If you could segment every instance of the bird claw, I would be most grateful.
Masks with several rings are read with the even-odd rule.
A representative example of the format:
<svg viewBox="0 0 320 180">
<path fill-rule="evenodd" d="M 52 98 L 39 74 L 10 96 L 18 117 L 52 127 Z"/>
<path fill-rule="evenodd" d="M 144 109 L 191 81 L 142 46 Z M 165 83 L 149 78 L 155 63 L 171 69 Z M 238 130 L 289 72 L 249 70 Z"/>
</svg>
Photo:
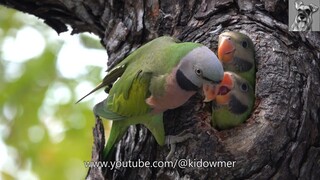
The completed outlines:
<svg viewBox="0 0 320 180">
<path fill-rule="evenodd" d="M 176 145 L 178 143 L 180 143 L 194 136 L 192 133 L 188 133 L 185 131 L 181 132 L 180 134 L 176 135 L 170 135 L 166 136 L 165 140 L 165 144 L 169 146 L 170 146 L 170 150 L 167 156 L 166 157 L 166 161 L 170 160 L 172 157 L 175 151 Z"/>
</svg>

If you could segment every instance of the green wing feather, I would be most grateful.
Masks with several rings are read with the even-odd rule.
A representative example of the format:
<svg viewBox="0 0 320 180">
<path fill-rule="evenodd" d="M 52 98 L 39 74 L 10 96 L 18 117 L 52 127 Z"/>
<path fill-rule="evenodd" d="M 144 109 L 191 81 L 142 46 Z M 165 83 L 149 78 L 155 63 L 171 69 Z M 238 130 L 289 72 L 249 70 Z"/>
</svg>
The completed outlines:
<svg viewBox="0 0 320 180">
<path fill-rule="evenodd" d="M 133 76 L 132 75 L 133 80 L 126 78 L 128 82 L 122 85 L 121 82 L 122 81 L 117 82 L 110 91 L 108 99 L 105 103 L 104 108 L 116 113 L 121 116 L 130 117 L 143 115 L 150 111 L 150 107 L 146 104 L 145 100 L 151 93 L 148 91 L 152 73 L 143 73 L 140 71 Z M 103 114 L 101 116 L 112 120 L 116 120 Z M 122 86 L 117 86 L 120 84 Z"/>
<path fill-rule="evenodd" d="M 107 76 L 104 77 L 103 81 L 87 94 L 81 98 L 76 102 L 76 104 L 78 103 L 91 94 L 99 89 L 110 85 L 116 81 L 124 72 L 126 68 L 126 66 L 125 65 L 121 65 L 116 67 L 109 72 Z"/>
</svg>

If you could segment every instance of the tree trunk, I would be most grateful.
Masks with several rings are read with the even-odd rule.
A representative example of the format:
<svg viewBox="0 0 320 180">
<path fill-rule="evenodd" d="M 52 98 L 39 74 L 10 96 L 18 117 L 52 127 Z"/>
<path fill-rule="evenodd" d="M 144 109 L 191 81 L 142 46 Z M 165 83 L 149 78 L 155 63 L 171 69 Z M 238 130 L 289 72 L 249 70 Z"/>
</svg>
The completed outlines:
<svg viewBox="0 0 320 180">
<path fill-rule="evenodd" d="M 66 24 L 70 24 L 73 29 L 73 33 L 92 32 L 100 37 L 109 54 L 108 64 L 110 68 L 147 41 L 162 35 L 172 35 L 183 41 L 199 42 L 216 51 L 218 35 L 223 31 L 229 30 L 242 32 L 250 36 L 255 45 L 257 69 L 256 78 L 256 99 L 254 111 L 245 124 L 229 130 L 218 131 L 210 126 L 210 105 L 202 103 L 202 97 L 199 93 L 193 97 L 182 107 L 165 112 L 165 130 L 167 135 L 175 135 L 185 131 L 195 134 L 193 138 L 177 145 L 172 161 L 183 159 L 194 161 L 235 161 L 234 167 L 207 168 L 194 166 L 159 168 L 144 167 L 140 168 L 119 168 L 115 170 L 94 168 L 89 170 L 88 178 L 95 179 L 124 179 L 271 179 L 319 179 L 320 173 L 320 32 L 288 32 L 288 3 L 280 0 L 262 2 L 255 0 L 232 1 L 212 0 L 192 0 L 186 1 L 180 0 L 107 0 L 77 1 L 62 0 L 58 1 L 44 0 L 40 1 L 0 0 L 1 4 L 38 16 L 59 33 L 66 30 Z M 118 144 L 114 159 L 120 161 L 136 160 L 163 161 L 168 153 L 170 148 L 158 146 L 154 139 L 143 126 L 131 126 L 127 133 Z M 95 139 L 92 157 L 94 161 L 102 160 L 101 155 L 104 143 L 103 130 L 101 120 L 97 119 L 94 134 Z"/>
</svg>

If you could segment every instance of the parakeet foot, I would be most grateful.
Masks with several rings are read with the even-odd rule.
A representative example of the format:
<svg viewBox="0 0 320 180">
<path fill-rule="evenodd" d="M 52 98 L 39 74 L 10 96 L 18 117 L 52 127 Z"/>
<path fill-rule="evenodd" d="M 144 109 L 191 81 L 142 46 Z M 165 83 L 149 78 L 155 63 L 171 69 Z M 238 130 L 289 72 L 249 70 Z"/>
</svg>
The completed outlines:
<svg viewBox="0 0 320 180">
<path fill-rule="evenodd" d="M 194 136 L 192 133 L 188 133 L 185 131 L 181 132 L 180 134 L 176 135 L 169 135 L 165 137 L 165 144 L 169 145 L 170 147 L 170 151 L 166 157 L 166 161 L 170 160 L 172 157 L 175 151 L 176 145 L 176 144 L 184 141 Z"/>
</svg>

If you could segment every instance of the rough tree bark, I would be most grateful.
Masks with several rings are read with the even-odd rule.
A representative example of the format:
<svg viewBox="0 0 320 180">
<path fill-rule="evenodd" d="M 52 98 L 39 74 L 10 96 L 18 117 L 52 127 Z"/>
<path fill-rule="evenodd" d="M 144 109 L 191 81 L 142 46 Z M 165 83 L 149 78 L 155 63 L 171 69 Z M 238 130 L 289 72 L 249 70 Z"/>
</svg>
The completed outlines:
<svg viewBox="0 0 320 180">
<path fill-rule="evenodd" d="M 98 35 L 109 54 L 109 67 L 111 67 L 144 43 L 158 36 L 165 35 L 175 36 L 183 41 L 191 41 L 203 43 L 215 51 L 217 47 L 217 37 L 220 32 L 228 30 L 239 31 L 249 35 L 255 44 L 257 69 L 256 80 L 256 101 L 254 111 L 246 123 L 234 129 L 222 131 L 217 131 L 210 126 L 210 112 L 209 107 L 201 102 L 202 96 L 198 94 L 182 107 L 165 113 L 165 129 L 167 135 L 174 135 L 186 130 L 193 133 L 195 137 L 178 145 L 172 160 L 182 159 L 216 161 L 220 160 L 229 161 L 237 161 L 234 168 L 199 168 L 195 167 L 175 168 L 119 168 L 113 171 L 105 169 L 91 169 L 88 174 L 88 178 L 95 179 L 102 179 L 106 176 L 110 179 L 226 179 L 316 179 L 320 176 L 320 45 L 320 32 L 310 32 L 301 33 L 293 32 L 288 32 L 288 2 L 277 0 L 262 2 L 255 0 L 232 1 L 212 0 L 108 0 L 76 1 L 62 0 L 58 1 L 52 0 L 30 0 L 26 1 L 16 0 L 0 0 L 1 4 L 38 16 L 59 33 L 65 31 L 68 23 L 73 29 L 73 33 L 92 32 Z M 120 160 L 164 160 L 169 151 L 167 147 L 159 147 L 153 138 L 143 126 L 136 126 L 131 128 L 118 145 L 113 159 Z M 101 160 L 101 151 L 103 147 L 104 139 L 101 121 L 97 119 L 97 124 L 94 130 L 95 140 L 92 159 L 96 161 Z"/>
</svg>

